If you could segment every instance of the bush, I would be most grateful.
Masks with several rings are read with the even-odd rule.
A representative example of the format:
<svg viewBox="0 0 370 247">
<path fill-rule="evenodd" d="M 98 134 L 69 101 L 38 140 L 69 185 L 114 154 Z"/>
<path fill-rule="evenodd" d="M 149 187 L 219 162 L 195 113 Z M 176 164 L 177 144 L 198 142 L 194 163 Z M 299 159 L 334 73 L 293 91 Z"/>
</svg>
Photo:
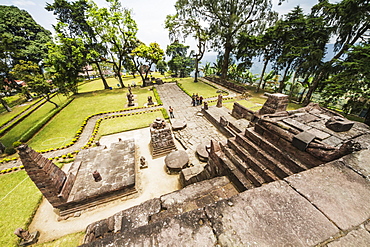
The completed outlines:
<svg viewBox="0 0 370 247">
<path fill-rule="evenodd" d="M 15 148 L 19 147 L 22 143 L 23 142 L 17 141 L 13 143 L 13 147 Z"/>
<path fill-rule="evenodd" d="M 5 149 L 5 153 L 9 155 L 15 154 L 16 153 L 16 149 L 13 147 L 9 147 Z"/>
</svg>

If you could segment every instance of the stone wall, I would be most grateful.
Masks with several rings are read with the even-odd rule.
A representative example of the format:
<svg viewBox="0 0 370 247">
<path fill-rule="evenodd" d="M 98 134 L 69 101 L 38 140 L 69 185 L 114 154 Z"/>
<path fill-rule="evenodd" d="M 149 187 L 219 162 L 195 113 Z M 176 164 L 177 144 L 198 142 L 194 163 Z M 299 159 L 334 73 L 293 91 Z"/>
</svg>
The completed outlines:
<svg viewBox="0 0 370 247">
<path fill-rule="evenodd" d="M 221 79 L 222 78 L 206 76 L 205 79 L 223 86 L 231 90 L 235 91 L 239 93 L 243 93 L 247 90 L 241 85 L 236 84 L 236 83 Z"/>
<path fill-rule="evenodd" d="M 249 121 L 253 121 L 254 115 L 257 113 L 243 106 L 236 102 L 235 102 L 233 106 L 232 114 L 231 115 L 237 119 L 242 118 L 249 120 Z"/>
<path fill-rule="evenodd" d="M 272 114 L 278 112 L 285 111 L 287 107 L 288 103 L 288 95 L 280 94 L 281 93 L 277 93 L 273 94 L 267 94 L 268 98 L 266 102 L 265 102 L 263 106 L 259 111 L 259 115 Z"/>
</svg>

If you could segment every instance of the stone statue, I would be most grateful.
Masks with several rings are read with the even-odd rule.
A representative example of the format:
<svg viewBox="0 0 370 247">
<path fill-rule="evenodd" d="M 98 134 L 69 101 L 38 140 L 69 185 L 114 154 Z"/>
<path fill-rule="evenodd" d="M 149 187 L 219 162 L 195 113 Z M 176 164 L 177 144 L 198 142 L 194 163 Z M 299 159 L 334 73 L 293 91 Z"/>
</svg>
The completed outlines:
<svg viewBox="0 0 370 247">
<path fill-rule="evenodd" d="M 17 228 L 14 233 L 17 236 L 21 239 L 27 241 L 31 238 L 31 236 L 29 232 L 30 231 L 27 231 L 21 228 Z"/>
<path fill-rule="evenodd" d="M 24 246 L 33 244 L 37 242 L 39 236 L 39 232 L 37 231 L 30 233 L 27 231 L 21 228 L 17 228 L 14 233 L 17 236 L 21 239 L 20 246 Z"/>
<path fill-rule="evenodd" d="M 148 164 L 144 156 L 141 156 L 140 159 L 140 169 L 143 169 L 148 167 Z"/>
<path fill-rule="evenodd" d="M 220 108 L 221 106 L 222 108 L 222 94 L 219 94 L 218 97 L 217 101 L 217 105 L 216 106 Z"/>
<path fill-rule="evenodd" d="M 152 98 L 152 96 L 148 96 L 148 104 L 146 105 L 154 105 Z"/>
<path fill-rule="evenodd" d="M 156 118 L 152 125 L 153 128 L 156 129 L 162 129 L 166 127 L 166 123 L 165 123 L 164 119 L 158 118 Z"/>
<path fill-rule="evenodd" d="M 128 88 L 129 94 L 132 95 L 131 86 L 129 84 Z"/>
<path fill-rule="evenodd" d="M 133 95 L 134 94 L 128 93 L 127 93 L 128 105 L 129 106 L 134 106 L 133 100 L 134 102 Z"/>
</svg>

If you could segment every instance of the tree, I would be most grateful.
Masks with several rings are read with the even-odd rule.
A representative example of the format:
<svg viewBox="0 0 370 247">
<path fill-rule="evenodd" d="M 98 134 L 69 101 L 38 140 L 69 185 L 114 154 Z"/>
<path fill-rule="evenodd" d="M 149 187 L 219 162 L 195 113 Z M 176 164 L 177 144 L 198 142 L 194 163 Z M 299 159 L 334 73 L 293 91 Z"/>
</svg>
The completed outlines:
<svg viewBox="0 0 370 247">
<path fill-rule="evenodd" d="M 94 64 L 98 70 L 104 86 L 104 89 L 109 89 L 109 86 L 102 72 L 100 64 L 102 62 L 104 62 L 103 55 L 106 54 L 106 50 L 104 46 L 97 42 L 97 35 L 92 27 L 87 20 L 87 16 L 88 10 L 92 6 L 88 4 L 87 0 L 79 0 L 74 2 L 70 2 L 66 0 L 55 0 L 53 4 L 47 3 L 46 9 L 49 11 L 53 11 L 54 15 L 56 15 L 58 21 L 67 25 L 68 27 L 65 34 L 67 37 L 74 38 L 80 38 L 84 40 L 84 45 L 88 51 L 87 54 L 88 62 Z"/>
<path fill-rule="evenodd" d="M 271 10 L 272 5 L 270 0 L 236 0 L 232 1 L 222 0 L 218 1 L 210 0 L 178 0 L 176 3 L 176 8 L 182 16 L 195 16 L 202 20 L 209 29 L 209 35 L 211 38 L 211 47 L 221 51 L 223 55 L 223 63 L 221 75 L 225 80 L 227 77 L 229 59 L 237 44 L 237 38 L 242 29 L 245 33 L 247 29 L 251 34 L 255 31 L 260 22 L 263 22 L 270 17 L 269 13 Z"/>
<path fill-rule="evenodd" d="M 105 61 L 112 63 L 120 84 L 122 88 L 124 85 L 121 76 L 122 69 L 132 70 L 134 65 L 131 57 L 132 51 L 139 46 L 140 42 L 136 37 L 138 29 L 135 21 L 131 15 L 131 11 L 122 7 L 120 1 L 116 0 L 109 0 L 109 8 L 99 8 L 93 1 L 89 9 L 88 20 L 89 25 L 93 27 L 94 31 L 97 35 L 98 42 L 102 43 L 106 49 L 107 55 L 109 56 Z"/>
<path fill-rule="evenodd" d="M 370 27 L 370 3 L 366 0 L 343 0 L 338 3 L 331 3 L 327 0 L 322 0 L 312 8 L 312 15 L 325 18 L 327 24 L 331 29 L 331 34 L 337 37 L 334 49 L 335 55 L 328 61 L 322 64 L 317 70 L 314 80 L 310 86 L 309 90 L 303 103 L 308 104 L 314 92 L 318 87 L 321 82 L 327 78 L 332 67 L 343 55 L 351 47 L 361 40 L 363 40 Z"/>
<path fill-rule="evenodd" d="M 159 62 L 158 60 L 157 67 L 158 70 L 163 76 L 164 74 L 167 70 L 167 64 L 164 60 L 160 60 Z"/>
<path fill-rule="evenodd" d="M 70 93 L 77 94 L 78 92 L 78 83 L 82 80 L 78 73 L 83 72 L 83 67 L 87 65 L 86 54 L 86 49 L 83 41 L 79 38 L 65 38 L 61 31 L 56 38 L 56 44 L 50 44 L 48 58 L 46 59 L 46 63 L 50 77 L 54 84 L 58 87 L 60 92 L 66 95 Z M 59 23 L 57 29 L 62 28 L 63 24 Z"/>
<path fill-rule="evenodd" d="M 206 43 L 209 38 L 207 32 L 206 28 L 202 27 L 200 24 L 200 20 L 195 17 L 196 16 L 191 16 L 191 12 L 185 12 L 177 10 L 178 14 L 172 16 L 170 15 L 166 16 L 165 26 L 169 31 L 171 40 L 174 41 L 179 39 L 180 33 L 186 38 L 190 35 L 197 41 L 197 52 L 192 52 L 195 59 L 195 73 L 194 82 L 198 82 L 199 64 L 204 55 L 206 48 Z"/>
<path fill-rule="evenodd" d="M 133 62 L 135 66 L 136 70 L 140 75 L 142 79 L 143 85 L 143 87 L 147 86 L 148 74 L 153 64 L 157 64 L 159 61 L 163 60 L 164 52 L 157 43 L 150 43 L 149 46 L 146 45 L 142 43 L 132 51 L 131 56 Z"/>
<path fill-rule="evenodd" d="M 189 47 L 179 43 L 180 42 L 176 41 L 167 46 L 166 53 L 166 55 L 171 57 L 171 59 L 168 63 L 169 68 L 172 72 L 172 73 L 181 78 L 184 77 L 189 76 L 193 66 L 193 59 L 189 56 L 187 54 Z"/>
<path fill-rule="evenodd" d="M 51 41 L 51 33 L 36 23 L 26 10 L 21 10 L 14 6 L 0 6 L 0 91 L 1 95 L 5 94 L 7 89 L 8 88 L 20 90 L 10 72 L 15 65 L 19 63 L 20 60 L 31 61 L 42 66 L 42 61 L 47 54 L 47 43 Z M 9 112 L 10 109 L 2 98 L 4 96 L 0 96 L 0 101 Z"/>
<path fill-rule="evenodd" d="M 45 100 L 55 105 L 56 108 L 58 108 L 58 104 L 52 101 L 50 97 L 51 90 L 56 88 L 51 82 L 46 80 L 41 72 L 40 67 L 35 63 L 30 61 L 26 61 L 20 60 L 19 64 L 15 65 L 11 73 L 13 74 L 15 78 L 19 79 L 24 81 L 29 89 L 28 90 L 41 96 L 45 98 Z"/>
<path fill-rule="evenodd" d="M 337 73 L 324 82 L 326 85 L 322 93 L 323 97 L 327 103 L 336 101 L 341 98 L 347 99 L 347 102 L 343 108 L 348 113 L 360 105 L 360 110 L 367 106 L 367 114 L 365 120 L 366 125 L 370 125 L 370 70 L 369 66 L 370 62 L 370 43 L 363 44 L 354 46 L 353 48 L 346 52 L 347 56 L 344 61 L 340 62 L 336 67 Z"/>
</svg>

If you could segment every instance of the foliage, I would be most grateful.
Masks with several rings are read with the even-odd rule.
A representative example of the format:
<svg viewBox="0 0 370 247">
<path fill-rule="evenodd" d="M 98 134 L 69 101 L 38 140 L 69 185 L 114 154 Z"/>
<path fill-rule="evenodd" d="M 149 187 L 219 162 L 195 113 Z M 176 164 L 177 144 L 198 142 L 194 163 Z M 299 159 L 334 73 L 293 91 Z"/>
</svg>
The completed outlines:
<svg viewBox="0 0 370 247">
<path fill-rule="evenodd" d="M 156 65 L 157 70 L 162 74 L 160 75 L 164 75 L 164 74 L 167 70 L 168 66 L 167 68 L 167 64 L 164 60 L 160 60 Z"/>
<path fill-rule="evenodd" d="M 157 104 L 162 105 L 163 105 L 163 104 L 156 88 L 154 87 L 152 87 L 154 97 L 155 97 Z"/>
<path fill-rule="evenodd" d="M 142 43 L 134 49 L 133 50 L 131 54 L 132 60 L 134 63 L 136 69 L 139 73 L 142 79 L 144 88 L 146 85 L 147 87 L 146 82 L 148 79 L 148 75 L 150 71 L 153 64 L 157 64 L 159 61 L 163 60 L 164 52 L 157 43 L 150 43 L 149 46 L 148 46 L 143 43 Z"/>
<path fill-rule="evenodd" d="M 189 56 L 187 56 L 187 51 L 189 47 L 179 43 L 180 42 L 176 41 L 167 46 L 166 53 L 166 55 L 171 57 L 171 61 L 168 61 L 168 65 L 170 69 L 175 76 L 178 77 L 183 78 L 189 76 L 193 66 L 193 59 Z"/>
<path fill-rule="evenodd" d="M 347 52 L 347 56 L 344 61 L 340 62 L 336 68 L 338 72 L 327 80 L 325 83 L 326 85 L 323 92 L 323 96 L 327 103 L 336 101 L 341 98 L 347 99 L 347 103 L 345 104 L 343 109 L 346 113 L 350 113 L 352 111 L 356 112 L 357 107 L 360 111 L 367 108 L 368 111 L 365 123 L 370 124 L 370 104 L 369 100 L 370 96 L 370 71 L 369 67 L 370 61 L 370 43 L 360 45 L 354 46 L 351 50 Z"/>
</svg>

